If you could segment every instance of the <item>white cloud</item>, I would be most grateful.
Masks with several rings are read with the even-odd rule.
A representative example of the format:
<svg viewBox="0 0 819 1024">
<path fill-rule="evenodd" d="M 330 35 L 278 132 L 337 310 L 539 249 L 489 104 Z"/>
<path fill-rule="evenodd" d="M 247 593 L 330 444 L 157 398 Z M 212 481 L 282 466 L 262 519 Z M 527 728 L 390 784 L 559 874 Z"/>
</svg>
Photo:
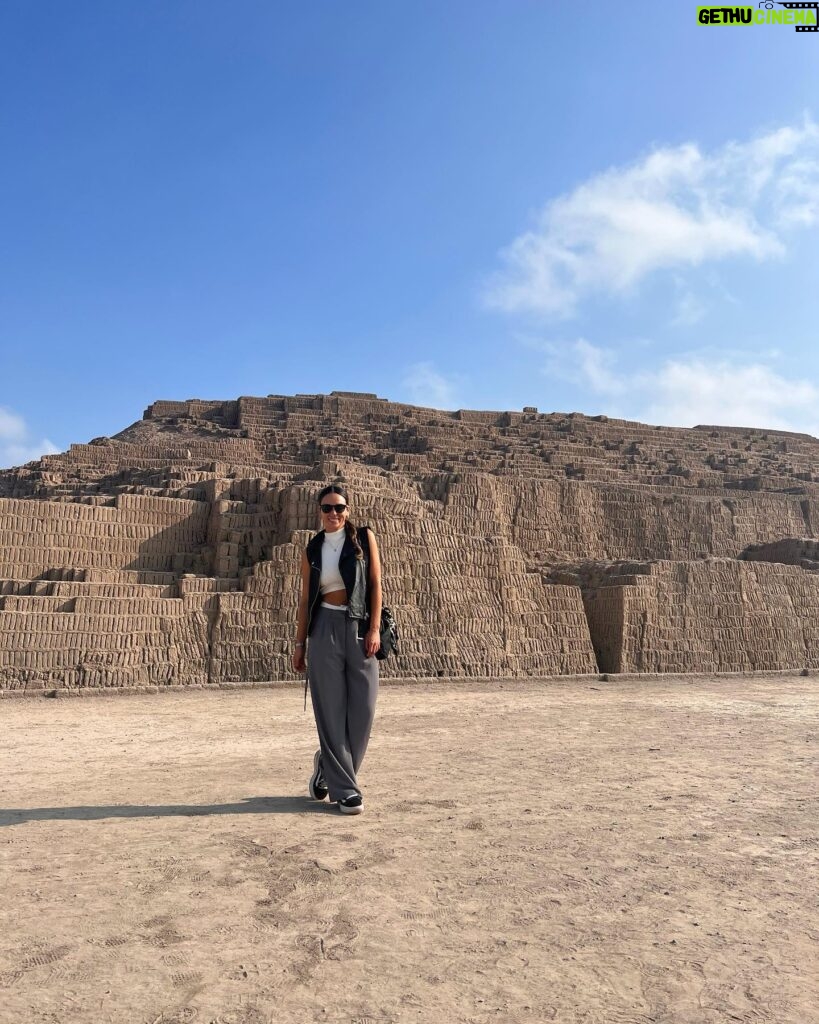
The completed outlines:
<svg viewBox="0 0 819 1024">
<path fill-rule="evenodd" d="M 56 453 L 60 450 L 47 438 L 37 441 L 32 438 L 23 418 L 10 410 L 0 407 L 0 468 L 17 466 L 36 459 L 43 455 Z"/>
<path fill-rule="evenodd" d="M 652 397 L 643 408 L 646 422 L 687 426 L 710 424 L 789 430 L 819 435 L 817 408 L 819 404 L 819 388 L 806 381 L 787 379 L 759 362 L 741 365 L 723 360 L 712 363 L 694 359 L 690 361 L 668 360 L 657 372 L 647 374 L 640 384 Z"/>
<path fill-rule="evenodd" d="M 694 325 L 703 319 L 707 310 L 705 304 L 693 293 L 686 291 L 678 296 L 676 312 L 670 323 L 671 327 L 685 327 Z"/>
<path fill-rule="evenodd" d="M 0 442 L 11 441 L 18 441 L 24 437 L 26 433 L 25 423 L 21 417 L 10 411 L 0 407 Z"/>
<path fill-rule="evenodd" d="M 611 416 L 670 426 L 691 426 L 706 424 L 788 430 L 819 436 L 819 387 L 807 381 L 785 378 L 756 358 L 746 361 L 725 358 L 709 359 L 695 355 L 667 359 L 659 367 L 634 374 L 618 369 L 616 353 L 593 345 L 584 339 L 552 348 L 553 354 L 543 372 L 550 376 L 557 376 L 583 386 L 592 394 L 610 400 L 605 412 Z"/>
<path fill-rule="evenodd" d="M 746 143 L 730 143 L 708 154 L 693 144 L 658 149 L 636 163 L 603 172 L 547 203 L 532 229 L 518 236 L 500 254 L 503 267 L 485 287 L 487 305 L 508 312 L 530 312 L 546 315 L 571 315 L 584 297 L 597 293 L 629 293 L 651 274 L 660 270 L 678 270 L 736 257 L 764 260 L 784 256 L 787 231 L 819 224 L 819 127 L 807 118 L 800 127 L 784 127 Z"/>
<path fill-rule="evenodd" d="M 549 357 L 543 369 L 546 376 L 554 376 L 591 389 L 596 395 L 615 396 L 626 392 L 627 383 L 625 379 L 616 369 L 616 358 L 614 353 L 591 344 L 581 337 L 574 342 L 555 344 L 549 342 L 535 346 Z"/>
<path fill-rule="evenodd" d="M 456 396 L 459 379 L 454 377 L 448 378 L 436 370 L 432 362 L 418 362 L 407 368 L 402 383 L 403 388 L 409 395 L 409 403 L 431 408 L 446 409 L 458 408 Z"/>
</svg>

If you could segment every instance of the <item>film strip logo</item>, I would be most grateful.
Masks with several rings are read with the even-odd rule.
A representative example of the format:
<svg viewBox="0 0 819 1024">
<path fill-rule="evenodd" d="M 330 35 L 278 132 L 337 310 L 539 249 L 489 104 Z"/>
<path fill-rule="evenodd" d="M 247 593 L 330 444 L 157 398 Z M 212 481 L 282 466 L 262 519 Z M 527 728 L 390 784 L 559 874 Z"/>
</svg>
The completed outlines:
<svg viewBox="0 0 819 1024">
<path fill-rule="evenodd" d="M 794 10 L 804 10 L 811 9 L 814 13 L 814 24 L 795 24 L 795 32 L 815 32 L 819 31 L 819 0 L 813 0 L 813 2 L 793 2 L 793 0 L 776 0 L 778 5 L 787 9 Z M 759 7 L 769 9 L 773 9 L 773 4 L 769 2 L 759 3 Z"/>
</svg>

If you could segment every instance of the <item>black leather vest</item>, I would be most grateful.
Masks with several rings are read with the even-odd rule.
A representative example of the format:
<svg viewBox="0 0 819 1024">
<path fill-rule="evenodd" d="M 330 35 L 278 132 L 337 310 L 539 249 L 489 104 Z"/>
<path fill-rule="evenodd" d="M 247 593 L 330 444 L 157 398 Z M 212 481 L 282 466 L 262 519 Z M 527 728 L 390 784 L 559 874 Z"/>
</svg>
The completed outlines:
<svg viewBox="0 0 819 1024">
<path fill-rule="evenodd" d="M 347 592 L 348 617 L 359 621 L 359 636 L 365 631 L 364 627 L 370 615 L 369 604 L 369 550 L 368 527 L 358 527 L 358 539 L 365 557 L 358 559 L 355 555 L 355 549 L 349 537 L 345 537 L 339 559 L 339 570 Z M 310 569 L 307 636 L 311 633 L 317 615 L 320 611 L 320 597 L 321 555 L 325 532 L 322 530 L 311 539 L 306 548 L 306 553 Z"/>
</svg>

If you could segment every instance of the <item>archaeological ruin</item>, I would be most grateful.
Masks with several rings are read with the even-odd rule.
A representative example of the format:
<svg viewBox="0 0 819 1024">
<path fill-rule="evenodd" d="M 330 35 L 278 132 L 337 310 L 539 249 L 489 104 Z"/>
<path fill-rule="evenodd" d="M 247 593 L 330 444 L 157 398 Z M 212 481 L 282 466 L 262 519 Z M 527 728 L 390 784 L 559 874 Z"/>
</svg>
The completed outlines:
<svg viewBox="0 0 819 1024">
<path fill-rule="evenodd" d="M 573 413 L 442 411 L 389 402 L 371 394 L 335 392 L 329 395 L 247 397 L 226 401 L 157 401 L 130 428 L 0 474 L 0 690 L 36 692 L 221 685 L 290 680 L 300 553 L 317 523 L 315 496 L 323 482 L 344 481 L 356 522 L 372 525 L 382 546 L 385 596 L 402 629 L 402 655 L 381 665 L 384 676 L 411 678 L 509 678 L 604 673 L 746 671 L 819 668 L 819 440 L 799 433 L 726 427 L 667 428 Z"/>
</svg>

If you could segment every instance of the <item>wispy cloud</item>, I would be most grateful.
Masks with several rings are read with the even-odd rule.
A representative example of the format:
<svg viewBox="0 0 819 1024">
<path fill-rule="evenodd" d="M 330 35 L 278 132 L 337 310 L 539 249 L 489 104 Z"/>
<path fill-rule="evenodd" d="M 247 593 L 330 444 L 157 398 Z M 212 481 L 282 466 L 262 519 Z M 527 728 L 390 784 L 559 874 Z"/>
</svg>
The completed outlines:
<svg viewBox="0 0 819 1024">
<path fill-rule="evenodd" d="M 0 407 L 0 468 L 22 465 L 43 455 L 56 453 L 60 450 L 46 437 L 37 442 L 32 436 L 29 429 L 21 416 L 6 408 Z"/>
<path fill-rule="evenodd" d="M 565 316 L 573 314 L 581 300 L 593 294 L 623 294 L 634 290 L 650 275 L 661 270 L 682 270 L 732 258 L 770 259 L 785 255 L 788 231 L 819 225 L 819 127 L 807 117 L 801 126 L 787 126 L 744 143 L 732 142 L 707 154 L 694 143 L 658 149 L 632 165 L 609 169 L 548 202 L 531 229 L 517 237 L 500 254 L 502 267 L 487 284 L 484 297 L 489 306 L 503 311 Z"/>
<path fill-rule="evenodd" d="M 533 345 L 548 357 L 542 371 L 545 375 L 561 379 L 591 390 L 595 395 L 610 397 L 621 395 L 627 390 L 627 379 L 617 370 L 617 358 L 614 352 L 593 345 L 584 339 L 580 338 L 572 342 L 551 343 L 545 342 Z"/>
<path fill-rule="evenodd" d="M 581 338 L 571 343 L 547 347 L 548 361 L 543 373 L 552 377 L 557 376 L 583 386 L 589 393 L 606 400 L 606 412 L 611 415 L 653 424 L 680 426 L 711 424 L 787 430 L 819 435 L 819 387 L 807 381 L 783 377 L 758 358 L 721 358 L 713 360 L 694 355 L 666 359 L 656 368 L 633 374 L 619 368 L 617 354 Z"/>
<path fill-rule="evenodd" d="M 453 409 L 458 407 L 457 393 L 461 378 L 453 376 L 448 377 L 438 371 L 432 362 L 419 362 L 407 367 L 402 382 L 402 386 L 412 404 L 439 409 Z"/>
<path fill-rule="evenodd" d="M 675 282 L 677 292 L 675 313 L 670 322 L 670 327 L 689 327 L 701 321 L 707 312 L 707 307 L 700 297 L 691 290 L 682 278 L 678 277 Z"/>
<path fill-rule="evenodd" d="M 668 360 L 657 372 L 648 374 L 640 381 L 644 394 L 652 397 L 644 404 L 644 417 L 647 422 L 688 426 L 699 424 L 717 424 L 788 430 L 819 435 L 819 388 L 808 382 L 785 378 L 762 363 L 737 364 L 723 360 L 713 363 L 693 360 Z"/>
</svg>

